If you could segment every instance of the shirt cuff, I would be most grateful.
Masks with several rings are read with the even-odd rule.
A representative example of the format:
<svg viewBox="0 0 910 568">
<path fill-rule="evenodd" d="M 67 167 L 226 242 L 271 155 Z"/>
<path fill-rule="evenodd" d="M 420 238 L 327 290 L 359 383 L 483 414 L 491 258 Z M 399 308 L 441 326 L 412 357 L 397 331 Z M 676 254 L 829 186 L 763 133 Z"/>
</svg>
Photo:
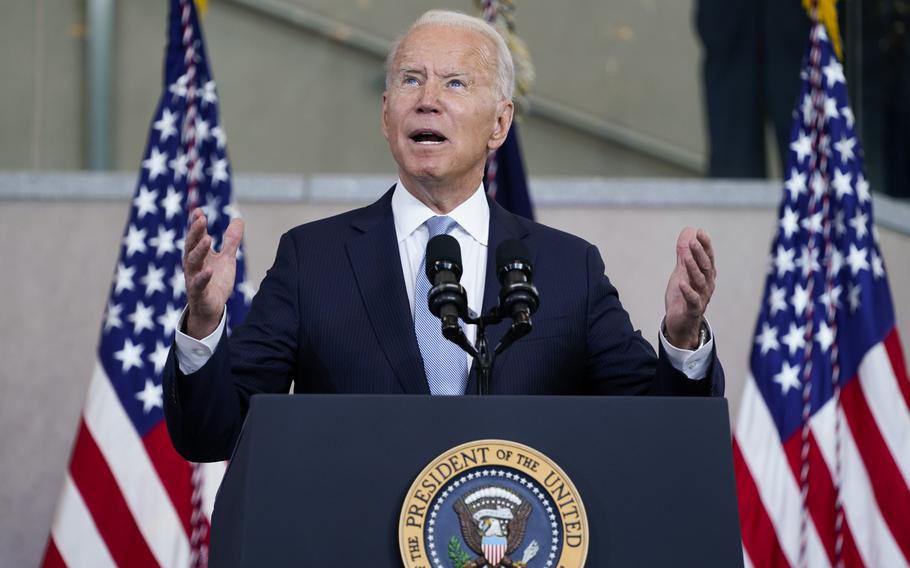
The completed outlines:
<svg viewBox="0 0 910 568">
<path fill-rule="evenodd" d="M 226 319 L 226 307 L 216 329 L 208 336 L 200 340 L 191 337 L 182 332 L 187 312 L 185 307 L 177 327 L 175 338 L 175 353 L 180 371 L 185 375 L 192 374 L 205 365 L 215 351 L 224 331 Z"/>
<path fill-rule="evenodd" d="M 704 345 L 695 351 L 674 347 L 666 338 L 662 332 L 664 328 L 664 319 L 662 318 L 659 325 L 658 334 L 661 344 L 672 367 L 686 375 L 688 379 L 697 380 L 704 379 L 712 360 L 713 342 L 714 334 L 709 322 L 705 319 L 705 324 L 708 328 L 709 338 Z"/>
</svg>

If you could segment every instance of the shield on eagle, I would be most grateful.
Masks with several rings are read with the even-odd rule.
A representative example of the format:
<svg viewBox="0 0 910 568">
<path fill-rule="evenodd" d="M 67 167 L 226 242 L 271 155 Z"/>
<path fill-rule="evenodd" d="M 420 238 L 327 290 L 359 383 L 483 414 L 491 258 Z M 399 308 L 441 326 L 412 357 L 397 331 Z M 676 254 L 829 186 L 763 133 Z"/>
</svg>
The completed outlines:
<svg viewBox="0 0 910 568">
<path fill-rule="evenodd" d="M 491 485 L 475 489 L 455 502 L 454 508 L 458 515 L 464 540 L 474 552 L 483 556 L 489 566 L 493 568 L 500 566 L 504 558 L 513 553 L 519 546 L 524 538 L 527 522 L 533 507 L 514 492 L 502 487 Z"/>
</svg>

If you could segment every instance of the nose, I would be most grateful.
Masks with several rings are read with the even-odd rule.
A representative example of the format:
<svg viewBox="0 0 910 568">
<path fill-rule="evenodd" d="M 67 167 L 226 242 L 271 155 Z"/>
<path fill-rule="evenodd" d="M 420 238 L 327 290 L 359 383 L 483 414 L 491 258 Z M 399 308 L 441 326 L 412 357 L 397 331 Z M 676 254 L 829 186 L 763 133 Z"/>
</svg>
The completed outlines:
<svg viewBox="0 0 910 568">
<path fill-rule="evenodd" d="M 427 81 L 421 90 L 417 108 L 417 113 L 426 113 L 435 114 L 440 112 L 440 102 L 439 97 L 440 93 L 440 89 L 438 85 L 435 81 Z"/>
</svg>

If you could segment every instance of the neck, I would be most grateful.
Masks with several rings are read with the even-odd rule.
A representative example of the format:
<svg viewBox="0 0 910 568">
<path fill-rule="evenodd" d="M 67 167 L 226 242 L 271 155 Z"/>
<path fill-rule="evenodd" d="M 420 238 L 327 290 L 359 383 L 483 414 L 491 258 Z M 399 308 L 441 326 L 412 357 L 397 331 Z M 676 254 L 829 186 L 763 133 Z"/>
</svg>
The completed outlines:
<svg viewBox="0 0 910 568">
<path fill-rule="evenodd" d="M 409 193 L 437 214 L 446 215 L 470 198 L 477 189 L 481 182 L 481 178 L 461 180 L 457 182 L 420 179 L 400 174 L 401 179 Z"/>
</svg>

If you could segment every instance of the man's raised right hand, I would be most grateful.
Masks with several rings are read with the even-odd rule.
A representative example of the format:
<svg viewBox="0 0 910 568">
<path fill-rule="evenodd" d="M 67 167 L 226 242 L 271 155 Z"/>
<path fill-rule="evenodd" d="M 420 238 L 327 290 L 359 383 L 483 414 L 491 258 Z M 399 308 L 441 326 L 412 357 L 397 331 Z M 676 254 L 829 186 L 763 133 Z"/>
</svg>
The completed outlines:
<svg viewBox="0 0 910 568">
<path fill-rule="evenodd" d="M 185 334 L 200 340 L 211 334 L 219 325 L 225 305 L 233 290 L 236 272 L 236 254 L 243 235 L 244 225 L 240 218 L 232 220 L 225 232 L 221 252 L 212 251 L 212 239 L 207 232 L 207 219 L 200 208 L 195 208 L 191 213 L 191 220 L 185 243 L 183 263 L 188 303 Z"/>
</svg>

